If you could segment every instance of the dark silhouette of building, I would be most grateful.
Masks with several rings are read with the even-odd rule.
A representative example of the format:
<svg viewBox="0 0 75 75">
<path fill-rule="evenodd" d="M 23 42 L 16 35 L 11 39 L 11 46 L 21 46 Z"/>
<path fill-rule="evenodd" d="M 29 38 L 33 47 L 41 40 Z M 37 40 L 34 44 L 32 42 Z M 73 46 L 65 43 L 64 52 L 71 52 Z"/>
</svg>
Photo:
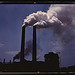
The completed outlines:
<svg viewBox="0 0 75 75">
<path fill-rule="evenodd" d="M 33 61 L 28 61 L 24 59 L 24 62 L 23 63 L 19 62 L 12 62 L 10 63 L 11 62 L 7 63 L 3 64 L 5 63 L 0 64 L 1 68 L 0 66 L 0 71 L 5 72 L 20 72 L 18 71 L 23 72 L 35 72 L 33 71 L 38 72 L 48 72 L 59 71 L 59 59 L 58 54 L 56 54 L 51 52 L 47 54 L 45 54 L 44 58 L 45 56 L 45 61 L 36 61 L 36 67 L 35 68 L 36 70 L 33 69 L 33 64 L 34 66 Z"/>
<path fill-rule="evenodd" d="M 24 61 L 24 54 L 25 42 L 25 26 L 23 26 L 22 29 L 22 34 L 21 45 L 21 49 L 20 58 L 20 62 L 23 63 Z"/>
<path fill-rule="evenodd" d="M 24 69 L 26 72 L 28 67 L 28 71 L 54 71 L 59 69 L 59 58 L 57 54 L 54 54 L 53 52 L 50 52 L 49 54 L 47 54 L 44 56 L 45 57 L 45 62 L 39 61 L 38 63 L 36 59 L 36 26 L 33 26 L 33 51 L 32 51 L 32 61 L 27 61 L 24 59 L 24 46 L 25 46 L 25 26 L 22 27 L 21 53 L 20 53 L 20 61 L 22 64 L 20 64 L 21 66 L 24 65 L 21 70 Z M 30 64 L 32 68 L 31 70 L 29 70 L 30 69 L 30 66 L 27 66 L 28 65 Z M 25 69 L 24 66 L 26 65 L 27 67 L 26 70 Z M 13 61 L 14 61 L 15 57 L 13 58 Z M 30 63 L 28 64 L 28 63 Z M 16 56 L 17 57 L 17 56 Z M 15 63 L 15 62 L 14 62 Z M 27 64 L 27 65 L 26 64 Z"/>
<path fill-rule="evenodd" d="M 8 62 L 11 63 L 11 60 Z"/>
<path fill-rule="evenodd" d="M 36 58 L 37 54 L 36 56 L 36 26 L 33 26 L 33 46 L 32 57 L 32 61 L 28 61 L 25 59 L 24 58 L 24 54 L 25 40 L 25 26 L 23 26 L 22 29 L 22 33 L 21 48 L 21 53 L 19 53 L 20 55 L 19 54 L 20 58 L 20 62 L 16 62 L 14 61 L 16 58 L 17 56 L 18 58 L 18 54 L 16 57 L 13 57 L 13 63 L 12 61 L 11 63 L 11 59 L 9 63 L 5 63 L 5 58 L 3 63 L 0 63 L 0 72 L 35 72 L 33 71 L 37 72 L 35 71 L 40 72 L 53 72 L 66 71 L 66 72 L 71 71 L 75 71 L 74 68 L 75 70 L 75 65 L 74 67 L 72 66 L 73 67 L 64 68 L 60 68 L 59 65 L 59 58 L 58 54 L 52 52 L 48 52 L 50 53 L 44 55 L 45 61 L 37 61 Z"/>
<path fill-rule="evenodd" d="M 59 68 L 59 58 L 58 54 L 51 52 L 47 53 L 49 54 L 45 54 L 44 58 L 45 56 L 45 63 L 48 70 L 50 69 L 52 71 L 56 71 L 57 70 L 58 72 Z"/>
<path fill-rule="evenodd" d="M 4 57 L 3 63 L 5 64 L 5 59 Z"/>
<path fill-rule="evenodd" d="M 32 57 L 33 69 L 33 71 L 36 71 L 36 26 L 33 26 L 33 46 Z"/>
<path fill-rule="evenodd" d="M 36 26 L 33 26 L 33 45 L 32 58 L 33 66 L 33 70 L 36 71 Z M 25 62 L 24 61 L 24 55 L 25 43 L 25 26 L 23 26 L 22 29 L 22 34 L 21 47 L 20 60 L 21 63 Z M 14 56 L 13 60 L 13 62 L 15 58 Z"/>
<path fill-rule="evenodd" d="M 60 68 L 59 65 L 59 58 L 58 54 L 52 52 L 48 52 L 50 53 L 44 55 L 45 61 L 36 61 L 36 68 L 35 72 L 75 72 L 75 66 L 72 66 Z M 5 63 L 7 62 L 3 63 L 0 63 L 0 72 L 34 72 L 33 66 L 33 62 L 32 61 L 28 61 L 24 59 L 24 62 L 23 63 L 19 62 L 13 62 L 9 63 L 11 62 Z M 4 60 L 5 62 L 5 59 Z"/>
</svg>

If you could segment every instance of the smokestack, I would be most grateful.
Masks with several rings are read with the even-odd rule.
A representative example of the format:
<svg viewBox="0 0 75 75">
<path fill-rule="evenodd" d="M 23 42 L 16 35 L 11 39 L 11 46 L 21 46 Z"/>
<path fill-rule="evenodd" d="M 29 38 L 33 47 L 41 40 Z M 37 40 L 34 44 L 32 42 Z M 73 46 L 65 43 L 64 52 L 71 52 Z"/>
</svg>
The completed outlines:
<svg viewBox="0 0 75 75">
<path fill-rule="evenodd" d="M 33 26 L 33 48 L 32 57 L 33 67 L 33 71 L 36 71 L 36 26 Z"/>
<path fill-rule="evenodd" d="M 25 26 L 22 26 L 22 33 L 21 46 L 21 51 L 20 58 L 20 62 L 24 62 L 24 54 L 25 42 Z"/>
</svg>

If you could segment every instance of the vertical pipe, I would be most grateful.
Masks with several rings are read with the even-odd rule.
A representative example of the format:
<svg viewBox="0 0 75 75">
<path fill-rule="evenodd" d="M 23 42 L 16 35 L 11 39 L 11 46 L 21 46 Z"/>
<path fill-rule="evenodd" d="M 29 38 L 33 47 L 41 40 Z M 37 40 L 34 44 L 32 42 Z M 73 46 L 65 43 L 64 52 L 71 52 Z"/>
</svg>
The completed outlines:
<svg viewBox="0 0 75 75">
<path fill-rule="evenodd" d="M 36 26 L 33 26 L 33 48 L 32 57 L 33 67 L 33 71 L 36 71 Z"/>
<path fill-rule="evenodd" d="M 20 58 L 20 62 L 24 62 L 24 54 L 25 42 L 25 26 L 22 27 L 22 32 L 21 45 L 21 51 Z"/>
</svg>

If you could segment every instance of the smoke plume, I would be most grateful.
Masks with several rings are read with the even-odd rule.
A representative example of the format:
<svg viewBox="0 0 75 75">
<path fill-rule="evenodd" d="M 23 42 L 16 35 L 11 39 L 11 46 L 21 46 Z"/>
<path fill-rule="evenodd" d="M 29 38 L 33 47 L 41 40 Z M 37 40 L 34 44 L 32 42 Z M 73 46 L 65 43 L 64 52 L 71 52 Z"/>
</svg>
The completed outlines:
<svg viewBox="0 0 75 75">
<path fill-rule="evenodd" d="M 33 13 L 28 16 L 27 17 L 24 21 L 24 25 L 28 26 L 32 26 L 36 25 L 37 29 L 41 29 L 45 28 L 43 29 L 49 28 L 53 30 L 55 34 L 60 35 L 62 35 L 59 37 L 61 37 L 63 42 L 65 43 L 69 43 L 70 41 L 74 40 L 75 36 L 73 33 L 75 32 L 74 28 L 75 30 L 75 21 L 74 23 L 75 15 L 75 5 L 71 4 L 73 5 L 69 4 L 57 4 L 59 5 L 55 4 L 52 4 L 47 12 L 37 11 L 39 12 Z"/>
<path fill-rule="evenodd" d="M 48 8 L 50 9 L 46 12 L 38 11 L 35 13 L 33 13 L 26 17 L 28 18 L 24 19 L 24 25 L 22 26 L 36 26 L 38 30 L 39 29 L 41 30 L 44 29 L 48 29 L 46 28 L 53 30 L 54 34 L 58 36 L 58 38 L 60 38 L 60 42 L 62 46 L 63 47 L 68 44 L 75 41 L 75 33 L 74 35 L 75 31 L 75 20 L 74 22 L 75 18 L 75 5 L 73 4 L 53 4 Z M 59 40 L 57 40 L 56 43 L 59 42 Z"/>
<path fill-rule="evenodd" d="M 33 48 L 33 44 L 32 40 L 30 40 L 26 42 L 26 47 L 24 51 L 24 57 L 28 56 L 31 52 L 32 53 Z M 21 52 L 17 52 L 19 53 L 14 56 L 14 61 L 16 59 L 20 59 L 20 56 Z M 41 48 L 39 44 L 37 49 L 40 51 L 41 51 Z M 40 57 L 40 55 L 38 55 L 37 58 L 38 60 Z"/>
</svg>

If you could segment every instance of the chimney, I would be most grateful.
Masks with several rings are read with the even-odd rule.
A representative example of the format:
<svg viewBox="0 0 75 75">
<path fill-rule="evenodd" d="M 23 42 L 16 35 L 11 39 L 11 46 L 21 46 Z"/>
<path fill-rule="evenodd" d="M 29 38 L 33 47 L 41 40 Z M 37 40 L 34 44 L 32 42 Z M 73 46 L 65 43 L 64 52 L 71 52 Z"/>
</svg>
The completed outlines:
<svg viewBox="0 0 75 75">
<path fill-rule="evenodd" d="M 33 48 L 32 57 L 33 67 L 33 71 L 36 71 L 36 26 L 33 26 Z"/>
<path fill-rule="evenodd" d="M 20 62 L 24 62 L 24 55 L 25 43 L 25 26 L 22 27 L 22 32 L 21 45 L 21 51 L 20 58 Z"/>
</svg>

